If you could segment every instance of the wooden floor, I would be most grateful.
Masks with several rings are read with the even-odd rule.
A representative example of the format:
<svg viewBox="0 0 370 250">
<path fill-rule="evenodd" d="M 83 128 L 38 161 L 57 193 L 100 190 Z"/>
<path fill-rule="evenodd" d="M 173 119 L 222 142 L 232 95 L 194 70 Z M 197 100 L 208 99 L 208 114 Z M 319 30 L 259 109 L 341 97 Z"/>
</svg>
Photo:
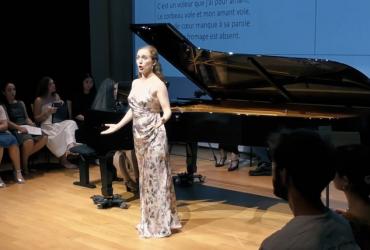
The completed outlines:
<svg viewBox="0 0 370 250">
<path fill-rule="evenodd" d="M 247 172 L 251 169 L 247 160 L 243 161 L 239 171 L 227 172 L 226 167 L 215 168 L 210 149 L 200 149 L 198 160 L 198 172 L 206 176 L 206 182 L 186 188 L 176 187 L 178 207 L 184 229 L 167 238 L 157 239 L 141 239 L 134 228 L 139 220 L 139 200 L 132 200 L 128 209 L 113 208 L 102 210 L 95 207 L 89 196 L 100 194 L 99 167 L 92 167 L 90 172 L 93 180 L 99 187 L 95 189 L 83 188 L 72 184 L 78 177 L 78 170 L 57 169 L 39 170 L 30 177 L 24 185 L 15 184 L 7 181 L 7 187 L 0 190 L 0 250 L 21 249 L 151 249 L 257 249 L 263 239 L 281 227 L 292 218 L 288 205 L 272 195 L 271 177 L 250 177 Z M 179 145 L 172 151 L 171 164 L 174 173 L 184 171 L 184 149 Z M 332 187 L 330 193 L 332 207 L 345 208 L 344 197 Z M 122 183 L 114 183 L 114 192 L 130 198 Z"/>
</svg>

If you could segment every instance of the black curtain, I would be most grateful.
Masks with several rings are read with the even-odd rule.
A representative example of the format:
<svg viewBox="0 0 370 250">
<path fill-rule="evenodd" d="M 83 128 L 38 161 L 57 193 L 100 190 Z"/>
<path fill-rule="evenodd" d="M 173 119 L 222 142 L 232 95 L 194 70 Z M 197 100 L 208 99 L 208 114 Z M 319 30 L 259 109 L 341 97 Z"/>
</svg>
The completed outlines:
<svg viewBox="0 0 370 250">
<path fill-rule="evenodd" d="M 37 82 L 44 76 L 51 76 L 57 84 L 57 91 L 61 94 L 63 99 L 68 99 L 81 82 L 84 73 L 90 72 L 89 1 L 85 0 L 71 1 L 55 0 L 53 1 L 0 1 L 0 8 L 0 58 L 2 62 L 0 70 L 0 81 L 14 81 L 17 86 L 17 98 L 23 100 L 28 104 L 34 101 Z"/>
</svg>

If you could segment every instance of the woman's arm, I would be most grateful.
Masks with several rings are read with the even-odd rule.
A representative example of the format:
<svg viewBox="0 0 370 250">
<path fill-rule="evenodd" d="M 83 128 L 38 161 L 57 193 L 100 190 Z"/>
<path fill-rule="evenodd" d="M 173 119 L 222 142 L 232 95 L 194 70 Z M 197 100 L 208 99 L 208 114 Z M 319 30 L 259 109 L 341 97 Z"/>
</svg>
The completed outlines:
<svg viewBox="0 0 370 250">
<path fill-rule="evenodd" d="M 119 123 L 115 124 L 105 124 L 105 126 L 109 127 L 109 128 L 101 132 L 101 134 L 108 134 L 113 133 L 117 131 L 124 126 L 130 122 L 133 118 L 133 116 L 131 108 L 130 108 L 126 113 L 124 117 L 123 117 Z"/>
<path fill-rule="evenodd" d="M 4 107 L 1 104 L 0 107 L 0 132 L 3 132 L 7 130 L 8 128 L 8 124 L 7 120 L 8 120 L 7 114 Z"/>
<path fill-rule="evenodd" d="M 23 127 L 22 127 L 15 123 L 9 120 L 7 121 L 8 125 L 9 130 L 10 129 L 17 130 L 22 133 L 28 133 L 27 129 Z"/>
<path fill-rule="evenodd" d="M 26 124 L 31 126 L 35 126 L 35 123 L 29 118 L 27 110 L 25 105 L 23 101 L 18 101 L 22 104 L 24 111 L 24 113 L 26 117 Z"/>
<path fill-rule="evenodd" d="M 6 128 L 5 130 L 9 129 L 13 130 L 17 130 L 23 133 L 24 132 L 28 133 L 26 129 L 21 127 L 15 123 L 10 120 L 7 113 L 7 108 L 5 107 L 3 107 L 5 114 L 7 118 L 6 122 L 7 122 Z M 4 131 L 2 130 L 0 130 L 0 131 Z"/>
<path fill-rule="evenodd" d="M 0 132 L 3 132 L 7 130 L 8 128 L 8 124 L 7 120 L 0 120 Z"/>
<path fill-rule="evenodd" d="M 172 113 L 171 110 L 170 105 L 167 88 L 163 82 L 160 82 L 158 85 L 157 93 L 157 97 L 160 103 L 163 113 L 162 119 L 161 120 L 161 124 L 158 124 L 157 127 L 161 126 L 162 125 L 167 122 L 170 118 Z"/>
<path fill-rule="evenodd" d="M 42 99 L 39 97 L 37 97 L 34 103 L 34 111 L 33 109 L 34 117 L 35 121 L 40 122 L 40 123 L 44 121 L 52 114 L 56 112 L 57 108 L 51 107 L 51 106 L 46 109 L 43 112 L 42 109 Z"/>
</svg>

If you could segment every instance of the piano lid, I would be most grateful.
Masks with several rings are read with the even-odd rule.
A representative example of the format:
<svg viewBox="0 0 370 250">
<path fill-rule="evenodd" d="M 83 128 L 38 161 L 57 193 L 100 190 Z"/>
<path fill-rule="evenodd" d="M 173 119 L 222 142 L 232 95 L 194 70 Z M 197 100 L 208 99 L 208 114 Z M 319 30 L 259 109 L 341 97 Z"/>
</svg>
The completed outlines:
<svg viewBox="0 0 370 250">
<path fill-rule="evenodd" d="M 261 101 L 285 103 L 322 104 L 370 107 L 370 81 L 368 77 L 359 71 L 347 65 L 337 62 L 328 60 L 271 56 L 247 54 L 238 54 L 213 51 L 196 47 L 171 24 L 131 24 L 131 30 L 149 44 L 155 46 L 160 54 L 187 77 L 214 99 L 248 100 L 253 101 Z"/>
</svg>

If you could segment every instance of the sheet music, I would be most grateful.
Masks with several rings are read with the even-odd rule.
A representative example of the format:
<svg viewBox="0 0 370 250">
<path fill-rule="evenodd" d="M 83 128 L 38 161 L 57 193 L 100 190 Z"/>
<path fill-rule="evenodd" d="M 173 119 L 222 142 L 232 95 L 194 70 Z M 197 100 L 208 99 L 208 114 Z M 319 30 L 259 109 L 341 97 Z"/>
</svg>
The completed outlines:
<svg viewBox="0 0 370 250">
<path fill-rule="evenodd" d="M 29 134 L 34 135 L 42 135 L 42 131 L 40 127 L 36 127 L 28 125 L 22 125 L 20 126 L 26 128 Z"/>
</svg>

